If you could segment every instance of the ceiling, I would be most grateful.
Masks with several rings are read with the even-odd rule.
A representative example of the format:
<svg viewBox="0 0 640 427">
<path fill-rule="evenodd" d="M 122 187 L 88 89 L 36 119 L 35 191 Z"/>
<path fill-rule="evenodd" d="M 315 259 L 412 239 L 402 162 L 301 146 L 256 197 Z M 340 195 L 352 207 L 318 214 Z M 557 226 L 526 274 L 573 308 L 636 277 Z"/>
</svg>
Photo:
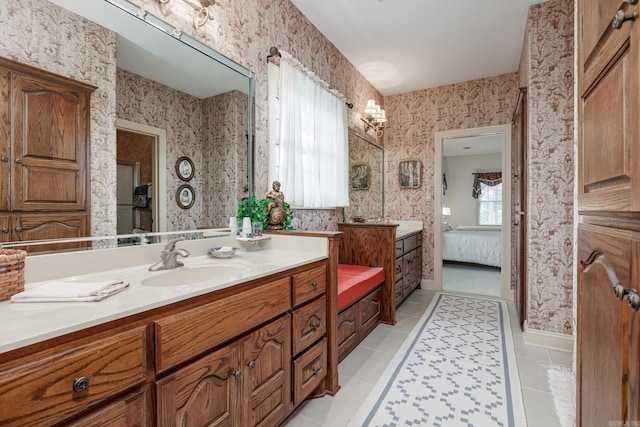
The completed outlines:
<svg viewBox="0 0 640 427">
<path fill-rule="evenodd" d="M 494 154 L 502 153 L 502 135 L 498 133 L 484 134 L 472 136 L 453 138 L 448 138 L 443 140 L 442 155 L 444 157 L 471 156 L 477 155 Z"/>
<path fill-rule="evenodd" d="M 528 8 L 540 0 L 403 0 L 291 0 L 303 13 L 384 96 L 403 93 L 517 71 L 520 57 Z"/>
</svg>

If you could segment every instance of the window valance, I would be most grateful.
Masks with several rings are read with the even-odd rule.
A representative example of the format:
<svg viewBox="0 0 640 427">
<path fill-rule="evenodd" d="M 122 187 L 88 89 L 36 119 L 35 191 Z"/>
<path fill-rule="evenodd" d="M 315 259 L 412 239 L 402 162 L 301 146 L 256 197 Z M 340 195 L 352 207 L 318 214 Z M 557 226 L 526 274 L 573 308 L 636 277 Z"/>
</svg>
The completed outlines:
<svg viewBox="0 0 640 427">
<path fill-rule="evenodd" d="M 477 172 L 473 173 L 474 177 L 472 192 L 472 196 L 475 200 L 480 196 L 481 192 L 481 183 L 491 187 L 502 183 L 502 172 Z"/>
</svg>

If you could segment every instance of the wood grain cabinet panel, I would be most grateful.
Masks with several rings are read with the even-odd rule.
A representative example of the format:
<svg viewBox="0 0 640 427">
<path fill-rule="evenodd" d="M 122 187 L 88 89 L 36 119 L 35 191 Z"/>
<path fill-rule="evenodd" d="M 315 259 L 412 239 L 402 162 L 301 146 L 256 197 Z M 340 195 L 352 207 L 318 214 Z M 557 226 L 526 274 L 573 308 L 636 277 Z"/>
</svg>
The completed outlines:
<svg viewBox="0 0 640 427">
<path fill-rule="evenodd" d="M 359 334 L 358 305 L 355 304 L 338 314 L 337 340 L 338 344 L 338 357 L 340 361 L 359 343 Z"/>
<path fill-rule="evenodd" d="M 325 338 L 298 358 L 293 363 L 293 383 L 294 405 L 297 405 L 310 395 L 316 387 L 320 385 L 323 379 L 326 375 L 327 363 L 327 340 Z"/>
<path fill-rule="evenodd" d="M 382 292 L 380 287 L 379 287 L 367 295 L 361 300 L 358 303 L 358 309 L 360 313 L 360 334 L 362 338 L 366 337 L 378 323 L 380 316 L 381 298 Z"/>
<path fill-rule="evenodd" d="M 311 300 L 312 299 L 324 294 L 326 290 L 327 279 L 326 266 L 321 266 L 292 276 L 293 286 L 293 305 L 297 306 Z"/>
<path fill-rule="evenodd" d="M 323 297 L 294 311 L 292 316 L 293 332 L 293 354 L 297 354 L 317 341 L 326 335 L 326 298 Z"/>
<path fill-rule="evenodd" d="M 146 331 L 143 326 L 113 336 L 29 362 L 17 367 L 0 373 L 0 395 L 2 399 L 0 406 L 0 424 L 8 426 L 41 425 L 53 424 L 85 410 L 98 402 L 143 382 L 146 376 Z"/>
<path fill-rule="evenodd" d="M 148 394 L 144 388 L 142 391 L 138 391 L 117 400 L 103 407 L 99 408 L 76 420 L 63 424 L 67 427 L 120 427 L 143 426 L 152 425 L 152 414 L 149 414 L 147 410 Z"/>
<path fill-rule="evenodd" d="M 291 293 L 290 278 L 286 277 L 204 305 L 155 321 L 156 339 L 156 370 L 162 372 L 175 365 L 215 347 L 289 310 L 291 303 Z"/>
</svg>

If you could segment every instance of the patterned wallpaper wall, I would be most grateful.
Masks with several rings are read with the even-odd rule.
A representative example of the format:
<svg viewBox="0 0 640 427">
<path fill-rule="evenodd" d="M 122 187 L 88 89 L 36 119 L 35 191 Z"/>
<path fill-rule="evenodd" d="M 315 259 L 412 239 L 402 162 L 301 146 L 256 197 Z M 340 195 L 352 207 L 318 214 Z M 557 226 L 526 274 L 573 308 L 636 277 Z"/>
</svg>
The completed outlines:
<svg viewBox="0 0 640 427">
<path fill-rule="evenodd" d="M 528 136 L 529 142 L 528 223 L 528 314 L 527 323 L 530 328 L 564 334 L 572 334 L 572 309 L 574 264 L 573 259 L 574 187 L 574 54 L 574 5 L 572 0 L 551 0 L 545 3 L 532 6 L 529 11 L 527 26 L 528 39 L 527 56 L 522 62 L 527 69 L 520 73 L 528 76 Z"/>
<path fill-rule="evenodd" d="M 89 150 L 92 177 L 101 177 L 92 180 L 91 191 L 91 229 L 93 235 L 114 235 L 116 230 L 116 181 L 107 178 L 116 176 L 116 134 L 115 130 L 116 108 L 115 88 L 116 76 L 116 66 L 115 62 L 116 40 L 115 34 L 89 21 L 82 19 L 44 0 L 1 0 L 0 5 L 0 26 L 2 33 L 0 40 L 0 56 L 8 58 L 99 87 L 91 95 L 91 141 Z"/>
<path fill-rule="evenodd" d="M 423 242 L 423 278 L 433 279 L 434 259 L 433 250 L 434 246 L 433 223 L 434 201 L 433 176 L 435 164 L 435 133 L 445 131 L 511 123 L 518 95 L 518 80 L 516 72 L 472 81 L 386 97 L 385 106 L 389 122 L 385 137 L 385 217 L 397 220 L 420 220 L 424 223 Z M 422 164 L 422 186 L 417 189 L 400 189 L 398 169 L 400 161 L 417 158 Z"/>
</svg>

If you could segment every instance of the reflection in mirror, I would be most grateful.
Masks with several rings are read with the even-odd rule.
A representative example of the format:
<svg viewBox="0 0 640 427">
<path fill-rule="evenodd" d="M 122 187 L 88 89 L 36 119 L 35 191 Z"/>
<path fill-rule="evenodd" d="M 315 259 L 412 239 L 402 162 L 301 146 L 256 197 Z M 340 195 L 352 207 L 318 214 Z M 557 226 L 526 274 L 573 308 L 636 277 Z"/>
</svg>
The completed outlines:
<svg viewBox="0 0 640 427">
<path fill-rule="evenodd" d="M 188 230 L 227 226 L 229 217 L 235 215 L 238 200 L 244 195 L 244 186 L 252 187 L 248 134 L 252 133 L 252 73 L 185 34 L 176 37 L 172 26 L 149 14 L 142 20 L 137 15 L 138 7 L 125 0 L 6 0 L 0 9 L 0 23 L 10 36 L 0 41 L 0 55 L 23 63 L 99 87 L 91 96 L 89 185 L 90 203 L 86 209 L 91 222 L 86 234 L 93 236 L 111 236 L 121 233 Z M 154 137 L 145 153 L 133 153 L 121 148 L 121 141 L 133 137 L 116 131 L 116 117 L 128 133 L 134 127 L 157 129 L 166 132 L 166 146 Z M 189 183 L 194 189 L 195 201 L 190 209 L 180 209 L 175 200 L 176 189 L 185 182 L 176 175 L 175 161 L 182 156 L 190 157 L 194 166 L 194 174 Z M 126 174 L 129 183 L 120 183 Z M 142 201 L 143 194 L 148 203 Z"/>
<path fill-rule="evenodd" d="M 349 129 L 349 165 L 350 171 L 349 175 L 350 183 L 350 206 L 344 209 L 344 221 L 361 221 L 359 220 L 376 221 L 384 218 L 384 150 L 353 129 Z"/>
</svg>

